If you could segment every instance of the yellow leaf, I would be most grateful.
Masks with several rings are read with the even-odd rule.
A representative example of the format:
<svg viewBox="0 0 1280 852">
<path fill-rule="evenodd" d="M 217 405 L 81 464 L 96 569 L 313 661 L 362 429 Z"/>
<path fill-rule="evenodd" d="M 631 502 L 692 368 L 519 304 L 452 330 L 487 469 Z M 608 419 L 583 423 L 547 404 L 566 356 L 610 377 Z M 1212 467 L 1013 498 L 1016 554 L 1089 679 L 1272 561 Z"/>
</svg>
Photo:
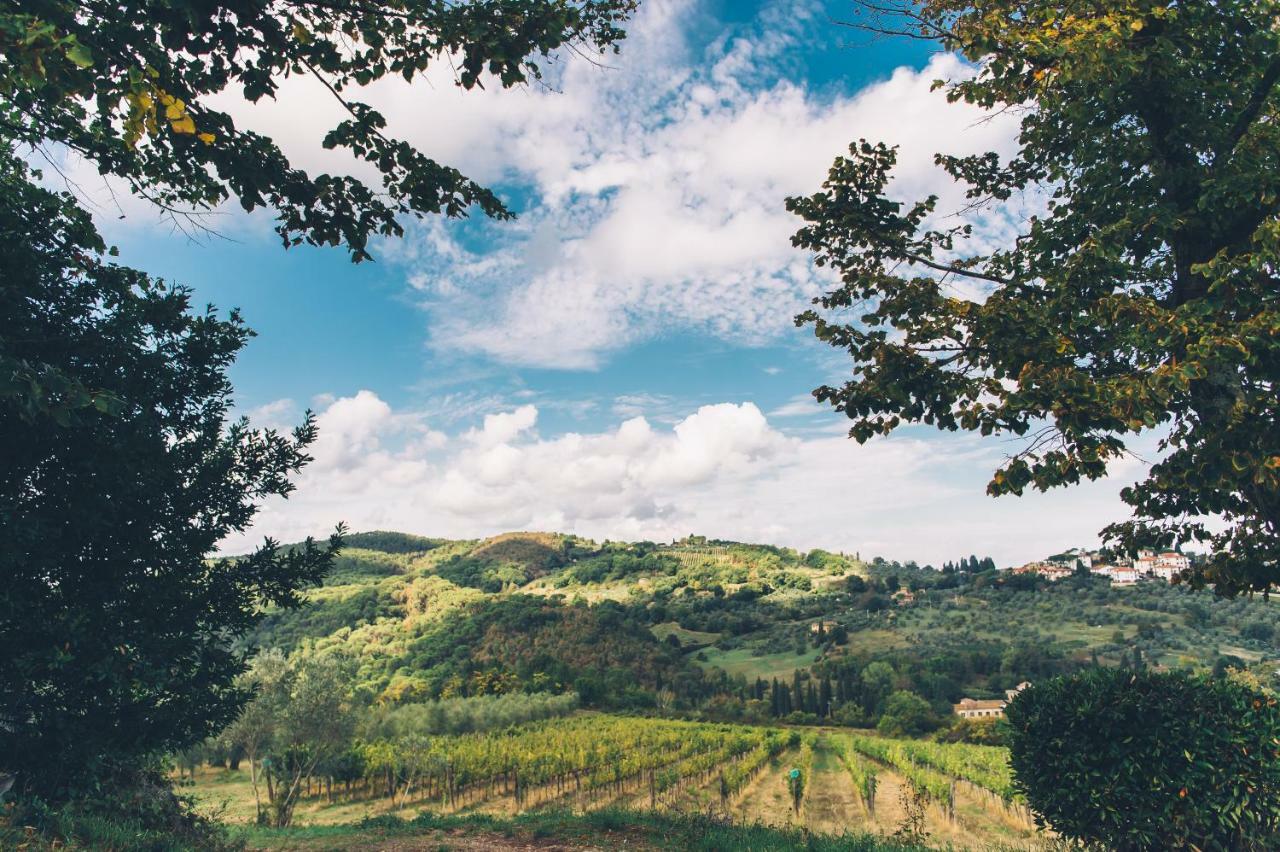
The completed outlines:
<svg viewBox="0 0 1280 852">
<path fill-rule="evenodd" d="M 197 133 L 197 138 L 206 145 L 215 142 L 215 134 L 208 132 L 203 132 L 198 134 Z"/>
<path fill-rule="evenodd" d="M 182 118 L 169 122 L 174 133 L 183 134 L 194 134 L 196 131 L 196 127 L 192 117 L 184 115 Z"/>
<path fill-rule="evenodd" d="M 165 117 L 171 121 L 181 119 L 186 115 L 185 104 L 181 99 L 171 97 L 166 101 L 162 101 L 166 104 Z"/>
<path fill-rule="evenodd" d="M 1143 20 L 1139 19 L 1130 22 L 1130 28 L 1135 32 L 1142 30 L 1144 26 Z"/>
</svg>

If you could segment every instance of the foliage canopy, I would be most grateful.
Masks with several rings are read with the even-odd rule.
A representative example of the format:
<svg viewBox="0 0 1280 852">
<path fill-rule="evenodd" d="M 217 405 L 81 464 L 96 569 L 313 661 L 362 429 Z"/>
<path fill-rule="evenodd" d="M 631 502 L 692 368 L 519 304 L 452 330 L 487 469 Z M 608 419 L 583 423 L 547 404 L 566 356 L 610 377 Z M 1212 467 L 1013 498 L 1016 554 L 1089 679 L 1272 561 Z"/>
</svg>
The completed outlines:
<svg viewBox="0 0 1280 852">
<path fill-rule="evenodd" d="M 1006 710 L 1011 733 L 1011 759 L 1017 786 L 1041 819 L 1066 838 L 1127 850 L 1194 848 L 1209 850 L 1273 849 L 1280 838 L 1280 708 L 1272 696 L 1230 680 L 1162 673 L 1096 668 L 1075 676 L 1040 682 L 1021 693 Z"/>
<path fill-rule="evenodd" d="M 1277 265 L 1280 261 L 1280 33 L 1276 0 L 1177 3 L 1140 0 L 1093 2 L 927 0 L 923 3 L 862 4 L 883 13 L 872 27 L 939 41 L 977 63 L 973 75 L 947 85 L 949 99 L 1021 115 L 1018 153 L 1005 162 L 995 153 L 936 159 L 944 170 L 967 187 L 968 215 L 1000 214 L 1000 205 L 1019 197 L 1041 211 L 1017 226 L 981 230 L 942 216 L 935 197 L 904 204 L 890 195 L 895 149 L 862 140 L 836 161 L 820 193 L 787 201 L 806 223 L 793 240 L 838 274 L 841 283 L 796 320 L 854 359 L 851 380 L 813 392 L 854 421 L 850 435 L 862 442 L 906 423 L 1026 437 L 1026 445 L 994 474 L 987 491 L 994 496 L 1100 478 L 1138 432 L 1159 430 L 1162 455 L 1146 479 L 1122 492 L 1136 518 L 1109 527 L 1106 534 L 1125 548 L 1202 543 L 1216 554 L 1193 577 L 1226 593 L 1264 589 L 1280 578 L 1280 309 Z"/>
<path fill-rule="evenodd" d="M 235 313 L 223 320 L 211 310 L 192 312 L 187 291 L 109 262 L 89 218 L 70 197 L 37 187 L 22 162 L 4 156 L 0 161 L 0 424 L 0 527 L 0 645 L 0 759 L 25 794 L 58 801 L 139 769 L 146 756 L 199 740 L 232 719 L 245 695 L 232 683 L 243 662 L 228 640 L 253 625 L 263 604 L 296 605 L 299 587 L 321 579 L 334 552 L 312 541 L 283 550 L 269 542 L 245 559 L 206 561 L 220 540 L 249 526 L 260 498 L 288 494 L 316 431 L 310 418 L 290 435 L 250 429 L 245 421 L 228 422 L 230 386 L 225 372 L 251 334 Z"/>
<path fill-rule="evenodd" d="M 13 142 L 34 146 L 55 142 L 87 157 L 102 173 L 126 180 L 133 191 L 172 211 L 207 210 L 234 196 L 246 211 L 267 205 L 278 213 L 277 230 L 285 244 L 347 245 L 354 260 L 367 259 L 370 236 L 402 234 L 404 217 L 435 213 L 461 217 L 472 204 L 488 215 L 506 219 L 511 213 L 492 192 L 385 132 L 386 120 L 375 108 L 349 97 L 350 90 L 393 76 L 409 80 L 436 64 L 455 61 L 457 84 L 467 89 L 483 85 L 486 73 L 505 88 L 541 78 L 544 63 L 559 49 L 599 52 L 615 49 L 636 0 L 483 0 L 461 3 L 439 0 L 257 2 L 174 0 L 125 4 L 100 0 L 34 0 L 0 11 L 0 134 Z M 310 75 L 333 94 L 348 115 L 324 136 L 324 147 L 344 149 L 379 175 L 381 186 L 375 188 L 352 176 L 310 174 L 294 166 L 271 138 L 238 127 L 218 96 L 230 90 L 252 103 L 279 95 L 284 77 Z"/>
</svg>

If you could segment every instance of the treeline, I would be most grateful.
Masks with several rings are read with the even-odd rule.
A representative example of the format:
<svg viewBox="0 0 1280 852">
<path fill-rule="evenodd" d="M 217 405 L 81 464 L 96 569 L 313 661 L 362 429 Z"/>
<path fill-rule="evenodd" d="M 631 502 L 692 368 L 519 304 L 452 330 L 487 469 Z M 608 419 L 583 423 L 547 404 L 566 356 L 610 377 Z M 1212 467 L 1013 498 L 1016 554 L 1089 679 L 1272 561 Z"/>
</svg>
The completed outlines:
<svg viewBox="0 0 1280 852">
<path fill-rule="evenodd" d="M 994 561 L 990 556 L 979 559 L 975 554 L 961 559 L 955 563 L 948 561 L 943 563 L 941 570 L 944 573 L 965 573 L 974 574 L 986 571 L 996 571 L 996 566 Z"/>
</svg>

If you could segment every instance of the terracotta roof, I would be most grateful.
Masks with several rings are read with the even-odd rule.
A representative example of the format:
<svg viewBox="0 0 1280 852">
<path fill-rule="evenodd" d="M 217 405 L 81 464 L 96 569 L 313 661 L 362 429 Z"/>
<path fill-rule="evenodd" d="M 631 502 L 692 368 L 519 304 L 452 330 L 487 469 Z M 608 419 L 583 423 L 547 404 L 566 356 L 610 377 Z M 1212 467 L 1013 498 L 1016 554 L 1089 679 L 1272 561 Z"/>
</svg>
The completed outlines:
<svg viewBox="0 0 1280 852">
<path fill-rule="evenodd" d="M 1007 703 L 1003 700 L 978 700 L 965 698 L 958 704 L 953 705 L 954 710 L 997 709 L 1003 709 Z"/>
</svg>

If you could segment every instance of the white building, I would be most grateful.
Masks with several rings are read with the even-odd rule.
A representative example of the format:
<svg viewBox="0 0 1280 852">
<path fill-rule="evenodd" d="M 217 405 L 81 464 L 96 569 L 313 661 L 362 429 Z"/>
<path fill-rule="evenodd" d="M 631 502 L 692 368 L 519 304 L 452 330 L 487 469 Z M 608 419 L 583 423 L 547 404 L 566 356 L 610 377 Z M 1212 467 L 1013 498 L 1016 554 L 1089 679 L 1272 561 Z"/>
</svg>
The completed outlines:
<svg viewBox="0 0 1280 852">
<path fill-rule="evenodd" d="M 1142 575 L 1135 567 L 1115 567 L 1109 574 L 1112 586 L 1124 586 L 1135 585 L 1139 580 Z"/>
<path fill-rule="evenodd" d="M 1094 559 L 1093 555 L 1078 548 L 1073 548 L 1060 555 L 1052 558 L 1053 563 L 1064 567 L 1070 570 L 1074 570 L 1078 564 L 1082 564 L 1087 570 L 1092 568 Z"/>
</svg>

